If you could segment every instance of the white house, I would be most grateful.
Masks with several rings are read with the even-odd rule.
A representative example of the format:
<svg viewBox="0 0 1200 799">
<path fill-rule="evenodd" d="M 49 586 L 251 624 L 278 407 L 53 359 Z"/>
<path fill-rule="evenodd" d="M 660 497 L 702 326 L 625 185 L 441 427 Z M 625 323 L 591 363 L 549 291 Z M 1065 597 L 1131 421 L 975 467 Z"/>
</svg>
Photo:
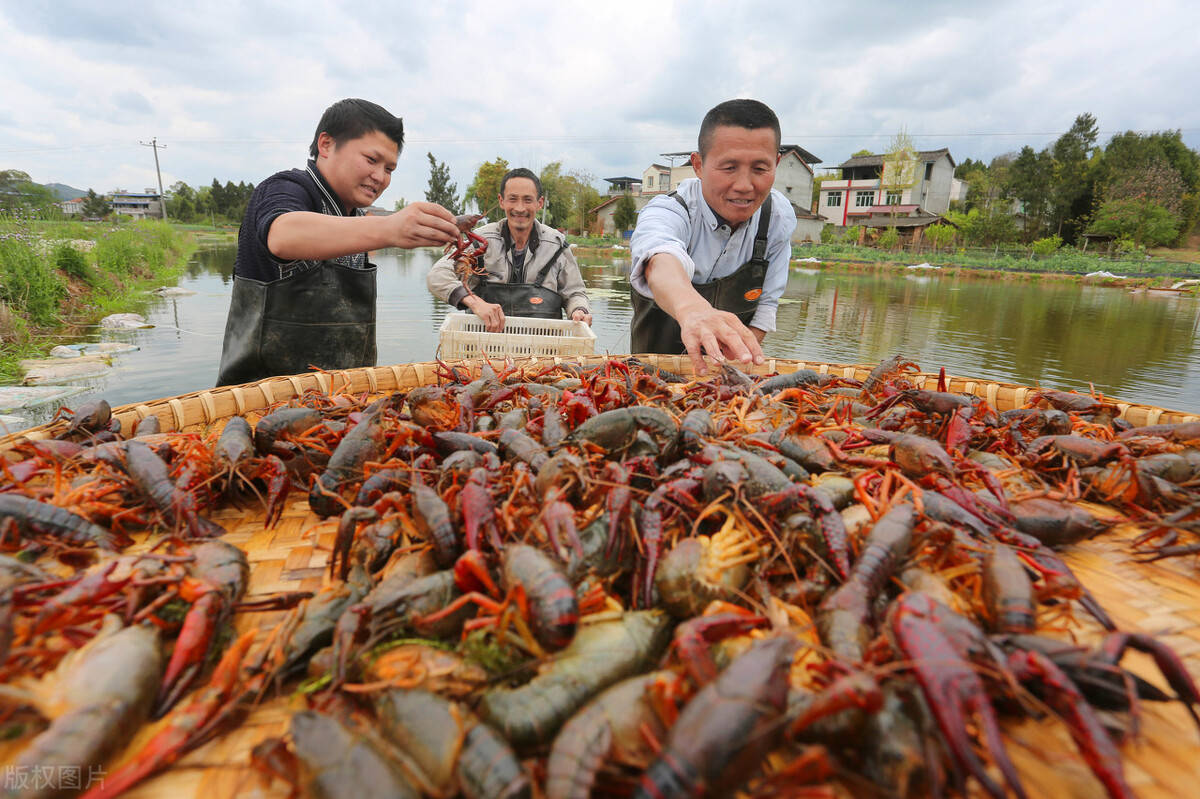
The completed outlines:
<svg viewBox="0 0 1200 799">
<path fill-rule="evenodd" d="M 140 193 L 121 191 L 115 191 L 106 197 L 114 213 L 127 215 L 138 219 L 151 218 L 163 218 L 163 209 L 160 195 L 152 189 L 147 189 Z"/>
<path fill-rule="evenodd" d="M 841 179 L 822 181 L 817 212 L 827 222 L 844 226 L 856 223 L 879 213 L 879 207 L 918 206 L 926 212 L 936 215 L 946 213 L 954 196 L 954 170 L 956 165 L 947 148 L 937 150 L 917 152 L 914 161 L 898 169 L 889 165 L 888 169 L 896 173 L 885 176 L 885 155 L 869 155 L 853 157 L 839 165 Z"/>
<path fill-rule="evenodd" d="M 672 183 L 671 167 L 655 163 L 646 168 L 642 174 L 641 187 L 641 193 L 650 194 L 673 191 L 676 184 Z"/>
</svg>

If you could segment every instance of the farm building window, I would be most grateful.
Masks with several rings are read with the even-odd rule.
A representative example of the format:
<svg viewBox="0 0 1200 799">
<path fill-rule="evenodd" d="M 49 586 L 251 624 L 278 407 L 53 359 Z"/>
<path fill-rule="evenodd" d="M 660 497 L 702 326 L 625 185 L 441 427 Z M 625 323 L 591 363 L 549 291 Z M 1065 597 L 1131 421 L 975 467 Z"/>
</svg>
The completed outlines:
<svg viewBox="0 0 1200 799">
<path fill-rule="evenodd" d="M 827 207 L 840 207 L 842 203 L 842 195 L 839 193 L 829 193 L 827 196 L 826 203 Z"/>
<path fill-rule="evenodd" d="M 875 192 L 871 191 L 860 191 L 855 193 L 855 207 L 868 207 L 874 205 Z"/>
<path fill-rule="evenodd" d="M 901 192 L 894 192 L 890 191 L 886 193 L 886 205 L 899 205 L 902 201 L 902 196 Z"/>
</svg>

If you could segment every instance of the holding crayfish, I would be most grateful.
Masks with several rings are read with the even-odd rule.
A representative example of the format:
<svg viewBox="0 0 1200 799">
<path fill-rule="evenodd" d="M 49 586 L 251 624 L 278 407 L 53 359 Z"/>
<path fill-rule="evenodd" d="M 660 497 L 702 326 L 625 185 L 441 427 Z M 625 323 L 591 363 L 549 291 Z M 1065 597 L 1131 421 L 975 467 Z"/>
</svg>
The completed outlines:
<svg viewBox="0 0 1200 799">
<path fill-rule="evenodd" d="M 368 216 L 364 214 L 389 185 L 403 145 L 403 121 L 380 106 L 361 99 L 345 99 L 327 108 L 317 126 L 305 168 L 279 172 L 258 184 L 250 198 L 240 232 L 231 303 L 225 333 L 217 385 L 237 384 L 271 376 L 304 372 L 314 365 L 328 370 L 376 365 L 376 267 L 367 260 L 367 252 L 387 247 L 441 246 L 458 239 L 460 231 L 451 212 L 431 202 L 414 202 L 390 216 Z"/>
<path fill-rule="evenodd" d="M 454 246 L 430 270 L 426 284 L 433 295 L 449 305 L 474 312 L 492 332 L 502 332 L 506 316 L 554 319 L 567 318 L 590 324 L 592 320 L 586 291 L 579 268 L 565 238 L 560 232 L 537 221 L 535 214 L 544 207 L 545 199 L 540 181 L 531 170 L 519 168 L 511 170 L 502 178 L 498 202 L 506 218 L 484 226 L 476 231 L 465 230 L 467 240 Z M 478 217 L 464 217 L 466 221 L 477 221 Z"/>
</svg>

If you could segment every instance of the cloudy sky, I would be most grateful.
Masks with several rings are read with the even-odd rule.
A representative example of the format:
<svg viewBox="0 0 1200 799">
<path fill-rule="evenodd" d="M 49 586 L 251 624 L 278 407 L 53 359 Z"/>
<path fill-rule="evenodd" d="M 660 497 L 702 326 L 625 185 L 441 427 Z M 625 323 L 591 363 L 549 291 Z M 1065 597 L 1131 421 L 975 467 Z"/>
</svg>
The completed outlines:
<svg viewBox="0 0 1200 799">
<path fill-rule="evenodd" d="M 1116 131 L 1181 129 L 1188 145 L 1200 151 L 1200 104 L 1195 101 L 1200 64 L 1200 3 L 1184 0 L 1091 3 L 1019 0 L 981 3 L 869 0 L 852 3 L 664 1 L 324 3 L 313 0 L 120 3 L 0 1 L 0 169 L 22 169 L 38 182 L 60 182 L 81 188 L 138 190 L 155 184 L 153 151 L 139 143 L 159 140 L 163 183 L 257 182 L 277 170 L 302 165 L 319 114 L 332 102 L 350 95 L 372 99 L 404 118 L 408 141 L 391 185 L 378 204 L 422 198 L 429 172 L 427 150 L 448 164 L 461 192 L 482 162 L 498 157 L 536 170 L 553 160 L 597 178 L 638 174 L 663 152 L 692 149 L 700 118 L 716 102 L 745 95 L 767 101 L 781 118 L 785 142 L 799 144 L 833 166 L 861 148 L 880 151 L 903 126 L 923 150 L 947 146 L 956 160 L 992 157 L 1028 144 L 1041 150 L 1085 111 L 1097 117 L 1103 142 Z"/>
</svg>

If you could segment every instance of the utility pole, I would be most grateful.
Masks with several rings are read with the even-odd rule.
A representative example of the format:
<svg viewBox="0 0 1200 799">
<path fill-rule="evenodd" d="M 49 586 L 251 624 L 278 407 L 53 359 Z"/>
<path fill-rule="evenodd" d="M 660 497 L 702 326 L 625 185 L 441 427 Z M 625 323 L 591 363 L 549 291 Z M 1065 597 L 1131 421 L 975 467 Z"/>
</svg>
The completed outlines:
<svg viewBox="0 0 1200 799">
<path fill-rule="evenodd" d="M 139 142 L 142 146 L 151 146 L 154 150 L 154 156 L 160 199 L 161 216 L 163 221 L 167 221 L 166 202 L 165 195 L 163 189 L 157 149 L 161 147 L 165 149 L 166 145 L 157 145 L 156 137 L 153 137 L 151 143 Z"/>
</svg>

